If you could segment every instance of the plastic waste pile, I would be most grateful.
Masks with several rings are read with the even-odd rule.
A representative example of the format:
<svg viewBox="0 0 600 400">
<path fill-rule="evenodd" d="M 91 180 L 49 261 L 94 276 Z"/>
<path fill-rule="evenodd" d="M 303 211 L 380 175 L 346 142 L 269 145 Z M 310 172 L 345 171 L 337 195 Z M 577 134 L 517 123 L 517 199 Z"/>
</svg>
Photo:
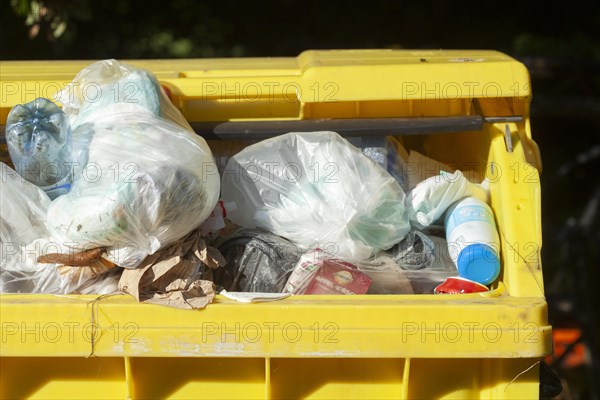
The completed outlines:
<svg viewBox="0 0 600 400">
<path fill-rule="evenodd" d="M 113 60 L 105 60 L 86 67 L 56 97 L 62 104 L 62 110 L 45 98 L 12 109 L 7 120 L 7 140 L 11 156 L 18 172 L 28 181 L 40 186 L 53 200 L 45 199 L 46 212 L 38 213 L 36 222 L 47 229 L 34 237 L 47 243 L 34 249 L 43 260 L 43 250 L 52 247 L 58 255 L 80 255 L 78 259 L 51 257 L 44 259 L 72 266 L 101 261 L 108 270 L 114 267 L 135 268 L 149 255 L 155 253 L 185 236 L 200 225 L 214 209 L 219 196 L 219 178 L 211 151 L 204 139 L 195 134 L 185 119 L 166 97 L 155 77 L 148 72 Z M 86 98 L 86 86 L 93 83 L 99 93 L 92 101 Z M 94 260 L 82 260 L 81 254 L 92 249 L 98 250 Z M 3 224 L 17 218 L 2 207 Z M 68 173 L 48 174 L 49 171 L 68 171 Z M 19 240 L 11 236 L 5 242 Z"/>
<path fill-rule="evenodd" d="M 180 113 L 165 96 L 156 79 L 147 72 L 112 61 L 102 61 L 83 69 L 58 96 L 63 105 L 72 127 L 75 159 L 86 167 L 81 174 L 76 174 L 70 192 L 56 199 L 49 207 L 47 226 L 54 238 L 63 243 L 77 242 L 75 250 L 83 250 L 91 244 L 106 248 L 106 259 L 122 267 L 134 268 L 148 255 L 184 236 L 206 219 L 215 206 L 219 195 L 219 179 L 211 150 L 203 139 L 196 135 Z M 85 101 L 83 89 L 89 81 L 99 86 L 99 97 L 92 102 Z M 85 144 L 78 148 L 79 138 Z"/>
<path fill-rule="evenodd" d="M 198 308 L 210 302 L 217 289 L 235 298 L 235 292 L 303 294 L 464 293 L 464 282 L 474 281 L 469 290 L 479 291 L 496 281 L 500 271 L 499 237 L 489 199 L 487 182 L 473 183 L 462 171 L 441 167 L 417 180 L 407 170 L 410 161 L 435 162 L 416 152 L 404 150 L 400 137 L 360 137 L 347 140 L 334 132 L 293 132 L 246 146 L 217 146 L 230 153 L 217 155 L 218 169 L 207 142 L 195 134 L 186 120 L 166 96 L 154 74 L 110 59 L 87 66 L 56 97 L 57 104 L 44 97 L 12 108 L 7 118 L 6 138 L 16 172 L 2 163 L 0 227 L 1 241 L 0 292 L 77 293 L 110 293 L 118 289 L 133 294 L 140 301 L 174 304 L 174 297 L 166 301 L 163 291 L 171 284 L 163 277 L 177 276 L 177 295 L 183 308 Z M 91 101 L 86 96 L 86 84 L 96 86 L 98 95 Z M 152 276 L 151 286 L 139 286 Z"/>
</svg>

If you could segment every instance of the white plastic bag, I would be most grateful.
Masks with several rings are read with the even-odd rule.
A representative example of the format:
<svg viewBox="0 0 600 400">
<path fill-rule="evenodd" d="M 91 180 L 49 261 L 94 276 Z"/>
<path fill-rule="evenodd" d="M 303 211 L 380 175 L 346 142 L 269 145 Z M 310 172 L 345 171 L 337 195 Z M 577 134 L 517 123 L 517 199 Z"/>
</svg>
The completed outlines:
<svg viewBox="0 0 600 400">
<path fill-rule="evenodd" d="M 251 145 L 230 159 L 223 174 L 222 187 L 222 197 L 228 217 L 234 222 L 247 228 L 262 228 L 295 242 L 305 249 L 321 247 L 338 256 L 356 259 L 368 259 L 376 250 L 387 249 L 401 241 L 410 230 L 404 192 L 394 178 L 335 132 L 311 132 L 307 133 L 290 133 Z"/>
<path fill-rule="evenodd" d="M 211 151 L 204 139 L 196 135 L 180 113 L 166 97 L 154 76 L 149 72 L 112 60 L 96 62 L 83 69 L 67 87 L 57 95 L 69 117 L 73 131 L 74 159 L 86 165 L 75 175 L 72 189 L 69 193 L 56 199 L 49 207 L 48 227 L 54 238 L 76 252 L 96 247 L 107 247 L 105 259 L 125 268 L 134 268 L 148 255 L 183 237 L 203 222 L 214 208 L 218 199 L 220 181 Z"/>
<path fill-rule="evenodd" d="M 59 266 L 55 264 L 42 264 L 37 262 L 37 257 L 50 253 L 66 253 L 69 249 L 51 238 L 45 224 L 47 211 L 51 201 L 42 189 L 27 181 L 5 164 L 0 164 L 0 293 L 41 293 L 54 294 L 83 293 L 105 294 L 116 290 L 118 279 L 118 268 L 109 273 L 99 268 L 81 267 L 73 268 Z"/>
<path fill-rule="evenodd" d="M 125 113 L 135 113 L 142 109 L 155 116 L 160 117 L 175 123 L 186 129 L 192 130 L 183 116 L 173 105 L 164 93 L 156 77 L 149 71 L 126 64 L 113 59 L 108 59 L 91 64 L 80 71 L 75 77 L 72 82 L 56 95 L 56 100 L 62 104 L 63 111 L 70 117 L 72 129 L 89 122 L 94 123 L 100 115 L 111 115 Z"/>
<path fill-rule="evenodd" d="M 41 272 L 38 264 L 24 252 L 25 246 L 39 237 L 47 237 L 48 233 L 45 226 L 46 212 L 51 201 L 42 189 L 27 181 L 4 163 L 0 163 L 0 293 L 9 292 L 29 292 L 33 291 Z"/>
<path fill-rule="evenodd" d="M 467 180 L 461 171 L 458 170 L 453 173 L 449 173 L 441 171 L 440 175 L 432 176 L 417 184 L 413 190 L 408 194 L 408 198 L 410 205 L 410 214 L 411 224 L 418 229 L 423 229 L 438 221 L 444 214 L 448 207 L 458 200 L 465 197 L 475 197 L 485 202 L 488 202 L 487 181 L 485 181 L 481 184 L 475 184 Z"/>
</svg>

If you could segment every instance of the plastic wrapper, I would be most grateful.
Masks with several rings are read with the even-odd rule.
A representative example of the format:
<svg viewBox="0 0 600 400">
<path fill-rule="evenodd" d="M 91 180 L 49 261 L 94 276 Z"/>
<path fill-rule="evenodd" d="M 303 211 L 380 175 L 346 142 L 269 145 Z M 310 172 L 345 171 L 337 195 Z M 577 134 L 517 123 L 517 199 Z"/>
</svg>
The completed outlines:
<svg viewBox="0 0 600 400">
<path fill-rule="evenodd" d="M 324 260 L 322 264 L 307 286 L 303 294 L 340 294 L 345 295 L 366 294 L 372 283 L 371 278 L 366 274 L 358 270 L 354 265 L 336 260 Z"/>
<path fill-rule="evenodd" d="M 458 276 L 456 269 L 445 270 L 435 269 L 431 267 L 416 270 L 404 269 L 396 260 L 388 255 L 381 255 L 376 258 L 369 261 L 356 264 L 358 269 L 368 275 L 372 279 L 372 284 L 367 294 L 433 294 L 436 287 L 449 277 Z"/>
<path fill-rule="evenodd" d="M 74 158 L 84 164 L 80 173 L 75 174 L 72 189 L 69 193 L 56 199 L 49 207 L 48 228 L 54 239 L 68 246 L 73 252 L 96 247 L 106 247 L 106 259 L 124 268 L 134 268 L 148 255 L 185 236 L 204 221 L 214 208 L 219 196 L 219 176 L 210 150 L 204 139 L 197 136 L 181 114 L 168 100 L 154 76 L 148 72 L 113 60 L 108 60 L 95 63 L 83 69 L 57 97 L 69 118 L 73 131 Z"/>
<path fill-rule="evenodd" d="M 0 238 L 3 243 L 1 257 L 3 270 L 20 270 L 23 266 L 18 258 L 13 256 L 19 255 L 19 248 L 38 238 L 48 236 L 45 224 L 47 210 L 50 204 L 50 199 L 40 188 L 24 180 L 20 175 L 5 164 L 0 163 L 0 205 Z"/>
<path fill-rule="evenodd" d="M 232 291 L 278 293 L 282 291 L 301 254 L 300 248 L 293 243 L 281 237 L 259 229 L 240 229 L 232 234 L 218 239 L 215 245 L 227 261 L 226 265 L 214 271 L 215 283 L 223 287 L 228 291 Z"/>
<path fill-rule="evenodd" d="M 313 249 L 301 255 L 298 261 L 295 265 L 284 287 L 284 292 L 295 294 L 303 294 L 311 280 L 315 275 L 325 259 L 333 259 L 332 255 L 320 249 Z"/>
<path fill-rule="evenodd" d="M 434 223 L 438 222 L 444 214 L 447 209 L 456 201 L 465 197 L 475 197 L 487 203 L 488 193 L 486 187 L 486 180 L 482 185 L 472 183 L 458 170 L 453 173 L 449 173 L 443 172 L 439 175 L 428 178 L 421 182 L 408 194 L 408 198 L 410 205 L 410 219 L 413 226 L 418 229 L 423 229 Z"/>
<path fill-rule="evenodd" d="M 413 271 L 403 269 L 393 258 L 384 254 L 382 254 L 368 262 L 363 262 L 358 265 L 358 269 L 369 276 L 372 281 L 368 294 L 411 294 L 415 293 L 413 287 L 412 282 L 408 275 Z"/>
<path fill-rule="evenodd" d="M 419 231 L 412 230 L 404 240 L 396 245 L 391 249 L 388 252 L 403 269 L 410 270 L 418 270 L 430 267 L 433 263 L 435 258 L 435 246 L 432 240 L 425 234 Z"/>
<path fill-rule="evenodd" d="M 432 294 L 435 287 L 451 276 L 458 276 L 456 268 L 445 269 L 439 268 L 433 268 L 435 262 L 430 267 L 417 270 L 404 269 L 388 252 L 381 252 L 375 257 L 368 260 L 356 260 L 345 258 L 339 258 L 321 249 L 314 249 L 303 254 L 293 270 L 284 288 L 284 292 L 295 294 L 309 294 L 313 289 L 314 283 L 322 268 L 326 264 L 340 265 L 357 270 L 368 277 L 368 281 L 363 278 L 357 279 L 347 291 L 328 288 L 328 293 L 347 294 L 360 294 L 364 293 L 371 294 Z M 324 278 L 332 274 L 324 273 Z M 335 279 L 327 279 L 335 284 Z M 347 284 L 348 280 L 342 280 Z"/>
<path fill-rule="evenodd" d="M 452 260 L 446 239 L 435 235 L 428 234 L 427 237 L 431 240 L 434 245 L 435 250 L 434 253 L 434 259 L 429 269 L 435 271 L 437 271 L 457 273 L 457 267 Z"/>
<path fill-rule="evenodd" d="M 445 239 L 432 234 L 413 230 L 403 241 L 388 251 L 379 253 L 375 259 L 358 264 L 359 269 L 369 275 L 373 281 L 368 293 L 373 294 L 432 294 L 436 286 L 443 282 L 446 278 L 458 276 L 457 268 L 452 261 L 448 251 L 448 247 Z"/>
<path fill-rule="evenodd" d="M 390 175 L 396 179 L 405 192 L 408 188 L 408 179 L 406 161 L 408 154 L 402 145 L 400 139 L 393 136 L 360 136 L 358 137 L 351 137 L 347 139 L 353 145 L 361 149 L 362 153 L 386 170 Z"/>
<path fill-rule="evenodd" d="M 332 254 L 320 249 L 314 249 L 302 255 L 289 278 L 284 288 L 284 292 L 295 294 L 366 294 L 371 284 L 371 280 L 369 276 L 358 270 L 354 262 L 350 262 L 336 257 Z"/>
<path fill-rule="evenodd" d="M 351 144 L 358 148 L 369 158 L 386 170 L 387 164 L 387 140 L 385 136 L 359 136 L 357 137 L 346 138 Z"/>
<path fill-rule="evenodd" d="M 378 165 L 364 155 L 347 141 L 334 132 L 312 132 L 308 133 L 290 133 L 263 141 L 248 147 L 230 159 L 223 174 L 222 197 L 229 219 L 246 228 L 262 228 L 293 241 L 306 249 L 329 246 L 336 248 L 332 252 L 338 256 L 356 259 L 368 259 L 376 250 L 387 249 L 401 241 L 410 230 L 405 194 L 397 181 Z"/>
</svg>

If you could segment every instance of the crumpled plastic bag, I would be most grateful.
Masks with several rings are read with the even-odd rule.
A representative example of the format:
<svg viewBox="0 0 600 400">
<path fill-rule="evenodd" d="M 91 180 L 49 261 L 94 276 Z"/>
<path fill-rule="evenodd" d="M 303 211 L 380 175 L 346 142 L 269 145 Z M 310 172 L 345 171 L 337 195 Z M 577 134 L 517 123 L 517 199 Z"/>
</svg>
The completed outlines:
<svg viewBox="0 0 600 400">
<path fill-rule="evenodd" d="M 446 211 L 454 202 L 466 197 L 475 197 L 485 202 L 488 202 L 488 193 L 486 180 L 481 184 L 476 184 L 469 181 L 459 169 L 453 173 L 448 173 L 443 171 L 438 175 L 430 177 L 417 184 L 408 195 L 408 199 L 410 206 L 410 220 L 412 225 L 417 229 L 423 229 L 439 221 Z"/>
<path fill-rule="evenodd" d="M 434 263 L 436 249 L 434 244 L 428 236 L 422 232 L 413 229 L 405 238 L 405 239 L 386 252 L 391 256 L 402 269 L 407 270 L 421 270 L 429 267 Z"/>
<path fill-rule="evenodd" d="M 108 59 L 91 64 L 81 70 L 75 77 L 72 82 L 56 95 L 56 100 L 62 104 L 63 111 L 70 117 L 72 129 L 87 123 L 95 123 L 99 115 L 109 115 L 142 111 L 175 123 L 186 129 L 190 129 L 189 125 L 184 117 L 173 105 L 164 93 L 156 77 L 149 71 L 126 64 L 113 59 Z"/>
<path fill-rule="evenodd" d="M 229 220 L 247 228 L 262 228 L 297 243 L 306 250 L 317 247 L 326 248 L 337 256 L 359 259 L 368 259 L 376 250 L 387 249 L 401 241 L 409 231 L 410 227 L 404 192 L 393 177 L 335 132 L 310 132 L 306 133 L 290 133 L 263 141 L 248 147 L 230 159 L 223 174 L 222 183 L 222 197 Z"/>
<path fill-rule="evenodd" d="M 240 229 L 229 235 L 218 239 L 214 244 L 225 258 L 228 264 L 214 271 L 215 283 L 222 286 L 228 291 L 278 293 L 283 291 L 284 286 L 301 255 L 301 249 L 293 243 L 281 237 L 259 229 Z"/>
<path fill-rule="evenodd" d="M 55 240 L 69 246 L 71 251 L 76 252 L 96 247 L 106 247 L 106 259 L 122 267 L 135 268 L 149 255 L 185 236 L 203 222 L 213 210 L 218 200 L 220 181 L 211 151 L 204 139 L 196 135 L 180 113 L 166 97 L 155 77 L 147 71 L 111 60 L 104 60 L 86 67 L 57 96 L 69 118 L 72 127 L 74 159 L 81 163 L 80 172 L 75 174 L 71 191 L 53 201 L 49 208 L 47 227 Z"/>
<path fill-rule="evenodd" d="M 404 269 L 398 265 L 397 261 L 383 253 L 368 262 L 360 263 L 357 266 L 360 271 L 368 275 L 373 282 L 369 288 L 368 294 L 414 294 L 413 281 L 420 278 L 411 275 L 414 271 Z M 418 271 L 422 274 L 422 271 Z"/>
<path fill-rule="evenodd" d="M 27 181 L 6 165 L 0 162 L 0 293 L 45 293 L 50 294 L 85 293 L 104 294 L 113 291 L 117 288 L 117 272 L 106 274 L 109 268 L 92 265 L 88 267 L 66 267 L 55 263 L 43 264 L 36 261 L 40 255 L 61 251 L 61 244 L 49 239 L 50 235 L 45 226 L 46 216 L 50 200 L 42 189 Z"/>
<path fill-rule="evenodd" d="M 19 174 L 4 163 L 0 163 L 0 292 L 24 293 L 33 292 L 37 281 L 40 279 L 41 271 L 35 259 L 28 259 L 24 254 L 25 247 L 31 242 L 40 237 L 47 237 L 48 233 L 45 226 L 46 214 L 50 201 L 49 197 L 38 187 L 22 178 Z"/>
</svg>

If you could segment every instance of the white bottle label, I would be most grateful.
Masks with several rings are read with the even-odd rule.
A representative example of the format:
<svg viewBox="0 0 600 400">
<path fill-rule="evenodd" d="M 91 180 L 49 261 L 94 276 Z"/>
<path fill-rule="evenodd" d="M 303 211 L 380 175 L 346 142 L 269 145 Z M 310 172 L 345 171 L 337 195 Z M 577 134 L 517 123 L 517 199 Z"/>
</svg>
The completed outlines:
<svg viewBox="0 0 600 400">
<path fill-rule="evenodd" d="M 461 200 L 446 218 L 446 232 L 448 244 L 450 249 L 449 253 L 454 263 L 456 263 L 461 250 L 470 244 L 479 243 L 487 244 L 491 247 L 499 254 L 500 245 L 499 238 L 491 209 L 486 204 L 469 199 Z"/>
</svg>

